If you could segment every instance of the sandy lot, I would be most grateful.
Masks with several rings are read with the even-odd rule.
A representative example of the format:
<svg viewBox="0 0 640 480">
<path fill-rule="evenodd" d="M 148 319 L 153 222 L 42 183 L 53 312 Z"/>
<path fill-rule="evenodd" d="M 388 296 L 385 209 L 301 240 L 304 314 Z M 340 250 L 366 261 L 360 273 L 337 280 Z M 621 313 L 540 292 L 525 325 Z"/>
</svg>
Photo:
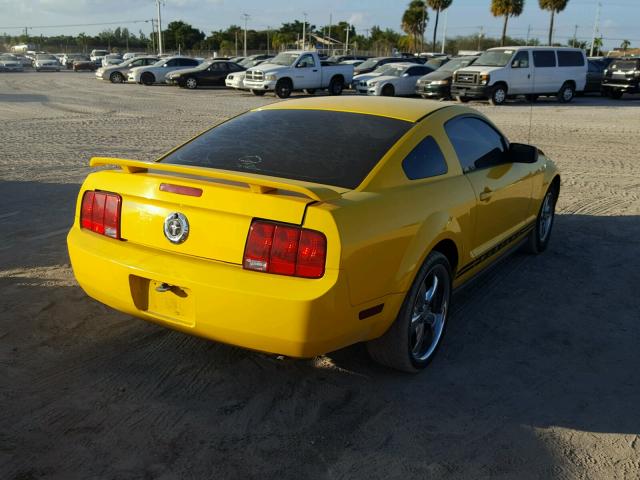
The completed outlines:
<svg viewBox="0 0 640 480">
<path fill-rule="evenodd" d="M 514 141 L 533 142 L 556 160 L 564 175 L 559 212 L 550 248 L 542 257 L 514 254 L 459 295 L 442 351 L 427 371 L 415 377 L 374 366 L 360 344 L 310 361 L 282 360 L 194 338 L 122 315 L 87 298 L 74 282 L 64 243 L 79 185 L 86 173 L 90 155 L 151 159 L 213 123 L 245 110 L 274 100 L 224 90 L 186 91 L 171 88 L 104 84 L 83 73 L 0 74 L 0 337 L 0 479 L 58 478 L 505 478 L 639 479 L 640 475 L 640 168 L 640 98 L 620 101 L 581 97 L 567 107 L 545 101 L 533 106 L 530 129 L 528 105 L 513 104 L 500 108 L 471 104 L 490 116 Z"/>
</svg>

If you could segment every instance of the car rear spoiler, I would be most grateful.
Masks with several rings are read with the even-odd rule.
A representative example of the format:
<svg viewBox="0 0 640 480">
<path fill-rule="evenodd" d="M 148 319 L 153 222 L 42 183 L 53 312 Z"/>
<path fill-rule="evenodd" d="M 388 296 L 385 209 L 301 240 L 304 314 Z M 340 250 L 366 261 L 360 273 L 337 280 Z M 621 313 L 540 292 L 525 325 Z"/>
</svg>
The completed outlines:
<svg viewBox="0 0 640 480">
<path fill-rule="evenodd" d="M 317 201 L 329 201 L 339 199 L 345 190 L 335 190 L 327 187 L 311 185 L 307 183 L 293 180 L 283 181 L 279 178 L 248 173 L 241 173 L 224 170 L 193 166 L 115 158 L 101 157 L 92 157 L 89 164 L 91 167 L 104 166 L 120 166 L 124 172 L 133 174 L 147 172 L 150 170 L 175 173 L 185 175 L 189 175 L 220 180 L 247 184 L 252 192 L 262 194 L 268 193 L 279 189 L 299 193 Z"/>
</svg>

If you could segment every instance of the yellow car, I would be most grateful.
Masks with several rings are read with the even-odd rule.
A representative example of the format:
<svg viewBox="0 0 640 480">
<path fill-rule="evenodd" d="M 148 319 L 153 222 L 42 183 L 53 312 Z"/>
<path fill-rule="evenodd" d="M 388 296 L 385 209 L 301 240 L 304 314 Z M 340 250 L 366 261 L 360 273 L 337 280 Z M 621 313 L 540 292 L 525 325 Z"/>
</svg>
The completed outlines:
<svg viewBox="0 0 640 480">
<path fill-rule="evenodd" d="M 154 162 L 93 157 L 91 166 L 117 166 L 88 175 L 79 194 L 74 223 L 68 236 L 68 248 L 75 276 L 88 295 L 118 310 L 184 332 L 251 349 L 294 357 L 312 357 L 365 340 L 373 360 L 404 371 L 419 371 L 430 362 L 440 344 L 446 324 L 453 290 L 496 261 L 501 255 L 524 243 L 530 252 L 543 252 L 549 240 L 561 182 L 555 165 L 535 147 L 509 142 L 487 118 L 468 107 L 407 99 L 352 97 L 324 97 L 286 101 L 255 109 L 212 128 Z"/>
</svg>

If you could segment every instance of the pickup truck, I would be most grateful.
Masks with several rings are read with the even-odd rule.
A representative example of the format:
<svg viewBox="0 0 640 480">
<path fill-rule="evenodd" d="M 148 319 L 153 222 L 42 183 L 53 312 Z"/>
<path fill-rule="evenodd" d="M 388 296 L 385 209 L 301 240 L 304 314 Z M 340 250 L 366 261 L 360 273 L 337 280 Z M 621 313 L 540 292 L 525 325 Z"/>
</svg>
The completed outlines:
<svg viewBox="0 0 640 480">
<path fill-rule="evenodd" d="M 345 85 L 351 83 L 353 75 L 353 65 L 337 65 L 321 61 L 316 52 L 304 51 L 286 51 L 279 54 L 275 57 L 255 67 L 249 68 L 246 72 L 244 87 L 251 90 L 254 95 L 261 96 L 270 91 L 274 91 L 279 98 L 288 98 L 293 91 L 302 90 L 309 94 L 313 94 L 317 89 L 327 89 L 331 95 L 341 95 Z"/>
</svg>

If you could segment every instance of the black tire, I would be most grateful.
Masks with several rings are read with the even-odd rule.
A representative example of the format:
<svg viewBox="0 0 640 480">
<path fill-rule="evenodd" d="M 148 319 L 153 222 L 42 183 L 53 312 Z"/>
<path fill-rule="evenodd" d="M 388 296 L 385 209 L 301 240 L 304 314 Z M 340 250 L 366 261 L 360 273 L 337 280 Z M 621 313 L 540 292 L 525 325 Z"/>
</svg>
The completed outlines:
<svg viewBox="0 0 640 480">
<path fill-rule="evenodd" d="M 565 82 L 560 89 L 557 95 L 557 98 L 560 103 L 568 103 L 572 101 L 575 95 L 575 89 L 571 83 Z"/>
<path fill-rule="evenodd" d="M 613 90 L 610 90 L 610 94 L 611 98 L 616 99 L 621 99 L 624 93 L 622 90 L 615 89 L 611 89 Z"/>
<path fill-rule="evenodd" d="M 189 77 L 185 79 L 184 83 L 184 87 L 188 89 L 196 89 L 198 86 L 198 82 L 196 78 L 194 77 Z"/>
<path fill-rule="evenodd" d="M 309 95 L 314 95 L 316 91 L 316 89 L 304 89 L 304 92 Z"/>
<path fill-rule="evenodd" d="M 278 97 L 282 99 L 286 99 L 291 95 L 293 86 L 291 80 L 287 79 L 282 79 L 277 82 L 275 89 L 275 92 Z"/>
<path fill-rule="evenodd" d="M 555 217 L 555 207 L 557 202 L 559 191 L 559 186 L 554 182 L 548 189 L 542 202 L 535 222 L 535 226 L 528 236 L 526 242 L 523 246 L 524 251 L 531 254 L 539 254 L 545 251 L 550 240 Z M 545 218 L 545 209 L 549 201 L 550 213 L 550 219 Z"/>
<path fill-rule="evenodd" d="M 140 82 L 146 86 L 150 86 L 154 84 L 155 82 L 155 77 L 152 73 L 148 72 L 144 72 L 141 76 L 140 80 L 142 81 Z"/>
<path fill-rule="evenodd" d="M 489 102 L 491 105 L 498 106 L 502 105 L 506 102 L 507 98 L 507 93 L 508 91 L 506 86 L 502 84 L 498 84 L 493 87 L 489 96 Z"/>
<path fill-rule="evenodd" d="M 424 369 L 432 360 L 436 354 L 442 342 L 446 328 L 448 315 L 450 308 L 452 284 L 452 271 L 448 259 L 439 252 L 431 252 L 419 270 L 410 289 L 407 294 L 396 319 L 386 332 L 380 337 L 367 342 L 367 349 L 372 359 L 381 364 L 402 371 L 414 373 Z M 426 350 L 423 355 L 418 355 L 411 347 L 416 343 L 416 350 L 421 345 L 414 329 L 422 323 L 422 334 L 419 338 L 426 338 Z M 432 331 L 424 329 L 428 328 L 427 317 L 432 317 L 433 325 L 438 324 L 440 329 L 437 335 Z M 427 301 L 431 289 L 433 289 L 432 301 Z M 435 314 L 432 310 L 441 310 L 441 314 Z M 434 283 L 432 279 L 436 276 L 440 279 Z M 413 322 L 416 317 L 421 322 Z M 428 290 L 427 283 L 431 286 Z"/>
<path fill-rule="evenodd" d="M 395 87 L 394 89 L 393 85 L 387 84 L 382 88 L 381 95 L 384 96 L 388 96 L 392 97 L 395 96 Z"/>
<path fill-rule="evenodd" d="M 458 95 L 457 96 L 456 94 L 455 99 L 458 103 L 465 103 L 469 102 L 469 98 Z"/>
<path fill-rule="evenodd" d="M 535 103 L 538 99 L 540 97 L 536 94 L 527 94 L 529 95 L 525 95 L 526 100 L 531 103 Z"/>
<path fill-rule="evenodd" d="M 264 90 L 260 90 L 250 89 L 251 93 L 256 96 L 264 96 L 266 92 Z"/>
<path fill-rule="evenodd" d="M 329 93 L 334 96 L 343 94 L 342 93 L 344 88 L 344 82 L 342 78 L 340 77 L 335 77 L 331 79 L 328 89 Z"/>
<path fill-rule="evenodd" d="M 125 79 L 124 80 L 124 76 L 120 72 L 116 71 L 117 72 L 113 72 L 110 76 L 110 81 L 113 83 L 123 83 Z"/>
</svg>

